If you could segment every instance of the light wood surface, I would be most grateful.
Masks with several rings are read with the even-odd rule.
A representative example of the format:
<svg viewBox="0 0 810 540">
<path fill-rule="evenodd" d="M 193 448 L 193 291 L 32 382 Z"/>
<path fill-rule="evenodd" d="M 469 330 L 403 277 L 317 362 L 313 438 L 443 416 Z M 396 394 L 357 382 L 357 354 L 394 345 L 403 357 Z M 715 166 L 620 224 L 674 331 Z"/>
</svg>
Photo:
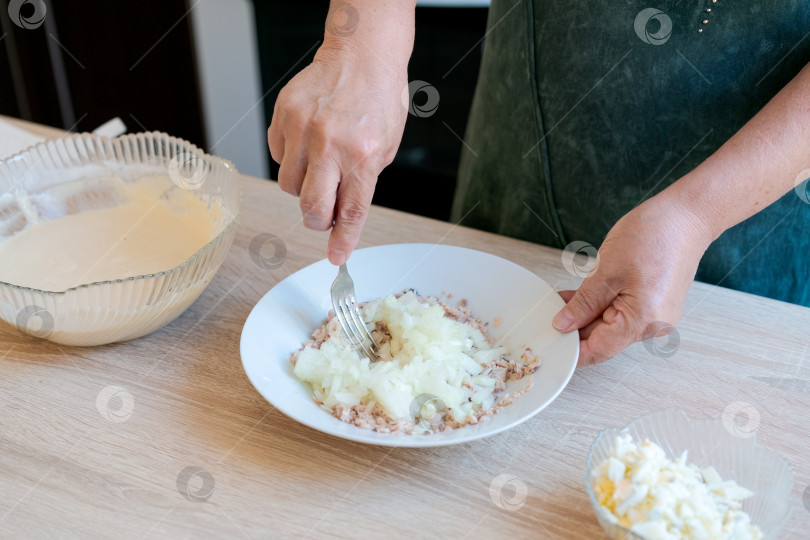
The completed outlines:
<svg viewBox="0 0 810 540">
<path fill-rule="evenodd" d="M 801 499 L 810 482 L 810 371 L 806 365 L 810 309 L 696 283 L 689 294 L 679 332 L 680 346 L 671 358 L 658 358 L 639 343 L 605 364 L 577 370 L 563 394 L 537 417 L 503 434 L 463 445 L 432 449 L 379 448 L 346 441 L 316 432 L 283 416 L 257 394 L 243 372 L 239 352 L 240 331 L 255 302 L 282 278 L 325 256 L 326 234 L 306 230 L 300 222 L 297 201 L 279 190 L 274 182 L 244 177 L 244 210 L 237 237 L 221 270 L 203 294 L 183 315 L 159 332 L 131 342 L 93 348 L 71 348 L 24 338 L 14 329 L 0 324 L 0 538 L 174 538 L 425 537 L 468 538 L 604 538 L 587 498 L 583 478 L 588 450 L 598 430 L 622 425 L 649 411 L 669 407 L 683 409 L 692 417 L 719 417 L 732 402 L 748 402 L 761 417 L 756 435 L 761 444 L 780 453 L 794 467 L 793 512 L 780 538 L 808 538 L 810 512 Z M 401 242 L 437 242 L 487 251 L 527 267 L 558 289 L 577 287 L 579 280 L 563 270 L 560 251 L 377 207 L 371 211 L 360 247 Z M 288 248 L 285 262 L 276 270 L 259 269 L 247 252 L 252 237 L 265 232 L 280 236 Z M 489 495 L 494 478 L 512 474 L 526 489 L 526 500 L 515 510 L 500 507 Z M 192 492 L 202 488 L 203 476 L 214 481 L 207 501 L 187 500 L 178 489 L 178 476 L 189 466 L 205 470 L 191 481 Z M 500 494 L 509 500 L 515 493 L 514 483 Z M 105 406 L 111 385 L 121 389 Z M 113 416 L 131 403 L 131 413 Z"/>
</svg>

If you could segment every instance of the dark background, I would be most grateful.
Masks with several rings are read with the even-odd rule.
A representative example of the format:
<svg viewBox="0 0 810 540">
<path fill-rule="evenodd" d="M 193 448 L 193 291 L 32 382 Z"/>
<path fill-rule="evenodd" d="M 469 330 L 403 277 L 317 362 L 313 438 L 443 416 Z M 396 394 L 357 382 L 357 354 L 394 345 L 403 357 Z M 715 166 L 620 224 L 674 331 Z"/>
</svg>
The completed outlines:
<svg viewBox="0 0 810 540">
<path fill-rule="evenodd" d="M 113 117 L 120 116 L 131 131 L 164 131 L 205 147 L 204 127 L 193 48 L 190 20 L 184 0 L 154 0 L 122 1 L 88 0 L 48 1 L 45 23 L 35 29 L 24 29 L 12 24 L 8 16 L 7 0 L 0 0 L 0 19 L 5 37 L 0 43 L 0 113 L 79 132 L 92 130 Z M 66 88 L 59 84 L 60 65 L 65 70 Z M 60 105 L 60 92 L 65 102 Z"/>
<path fill-rule="evenodd" d="M 34 29 L 23 29 L 12 23 L 8 15 L 8 0 L 0 0 L 0 113 L 78 132 L 91 130 L 119 115 L 131 131 L 165 131 L 207 149 L 188 4 L 185 0 L 78 0 L 46 1 L 47 13 L 44 24 Z M 479 67 L 487 10 L 458 8 L 417 8 L 416 45 L 409 67 L 409 80 L 424 80 L 440 91 L 439 107 L 433 115 L 423 118 L 409 116 L 400 150 L 392 164 L 380 175 L 374 203 L 442 219 L 448 219 L 465 126 Z M 323 38 L 328 0 L 254 0 L 266 124 L 270 123 L 274 103 L 280 88 L 313 58 L 316 48 L 304 54 Z M 271 177 L 277 176 L 278 167 L 270 157 Z M 416 94 L 417 104 L 426 98 L 424 94 Z"/>
</svg>

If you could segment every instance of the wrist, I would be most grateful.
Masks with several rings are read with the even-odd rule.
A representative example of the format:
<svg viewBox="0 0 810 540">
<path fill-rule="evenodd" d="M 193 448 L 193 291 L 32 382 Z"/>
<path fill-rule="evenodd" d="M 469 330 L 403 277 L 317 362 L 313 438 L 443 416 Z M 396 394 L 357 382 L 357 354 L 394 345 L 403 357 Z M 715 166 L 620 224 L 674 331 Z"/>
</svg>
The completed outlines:
<svg viewBox="0 0 810 540">
<path fill-rule="evenodd" d="M 690 177 L 691 172 L 655 196 L 651 200 L 658 199 L 663 209 L 677 218 L 680 226 L 688 231 L 692 239 L 704 250 L 722 234 L 725 229 L 715 206 L 709 203 L 700 188 L 699 183 Z"/>
<path fill-rule="evenodd" d="M 320 56 L 336 57 L 343 61 L 355 61 L 360 64 L 406 70 L 413 49 L 415 20 L 415 8 L 416 0 L 331 0 L 329 9 L 325 23 L 324 40 L 316 55 L 316 60 Z"/>
</svg>

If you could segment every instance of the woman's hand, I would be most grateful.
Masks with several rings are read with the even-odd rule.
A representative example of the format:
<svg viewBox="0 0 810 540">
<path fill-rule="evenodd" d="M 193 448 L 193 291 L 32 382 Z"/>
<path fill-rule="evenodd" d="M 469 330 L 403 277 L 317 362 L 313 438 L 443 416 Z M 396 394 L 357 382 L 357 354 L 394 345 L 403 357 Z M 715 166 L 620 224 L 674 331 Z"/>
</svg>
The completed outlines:
<svg viewBox="0 0 810 540">
<path fill-rule="evenodd" d="M 561 331 L 580 329 L 581 343 L 580 364 L 585 365 L 609 359 L 634 342 L 663 334 L 678 323 L 686 294 L 694 277 L 699 261 L 709 244 L 723 232 L 772 203 L 804 180 L 810 166 L 810 69 L 810 63 L 738 132 L 702 164 L 657 195 L 634 209 L 616 223 L 599 249 L 599 264 L 578 290 L 560 293 L 569 304 L 555 317 L 554 326 Z"/>
<path fill-rule="evenodd" d="M 685 297 L 694 278 L 700 258 L 714 238 L 708 227 L 682 204 L 667 196 L 665 191 L 635 208 L 618 221 L 608 234 L 598 252 L 597 264 L 577 291 L 564 291 L 560 293 L 567 304 L 554 319 L 553 326 L 561 332 L 579 329 L 581 342 L 579 366 L 601 362 L 610 359 L 632 343 L 667 333 L 677 325 L 681 315 Z"/>
<path fill-rule="evenodd" d="M 278 180 L 282 190 L 299 197 L 304 226 L 321 231 L 332 229 L 328 246 L 328 258 L 335 266 L 344 263 L 356 245 L 368 212 L 378 175 L 394 158 L 402 136 L 408 112 L 402 100 L 403 91 L 407 88 L 407 64 L 413 41 L 413 0 L 396 2 L 372 0 L 372 9 L 365 8 L 366 2 L 333 2 L 324 43 L 316 54 L 313 63 L 300 72 L 282 89 L 276 102 L 268 136 L 271 155 L 280 165 Z M 351 8 L 352 35 L 330 35 L 330 19 L 343 15 Z"/>
</svg>

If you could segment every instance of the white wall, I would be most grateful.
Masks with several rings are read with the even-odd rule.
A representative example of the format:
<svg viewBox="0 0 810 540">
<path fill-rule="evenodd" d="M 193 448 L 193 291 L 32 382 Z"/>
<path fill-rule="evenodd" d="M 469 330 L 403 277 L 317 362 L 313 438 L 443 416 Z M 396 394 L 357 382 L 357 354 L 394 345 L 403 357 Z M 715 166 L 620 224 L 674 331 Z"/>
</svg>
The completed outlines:
<svg viewBox="0 0 810 540">
<path fill-rule="evenodd" d="M 207 142 L 211 153 L 233 161 L 239 171 L 244 174 L 267 178 L 268 174 L 266 129 L 263 106 L 253 7 L 250 0 L 189 0 L 199 74 Z"/>
</svg>

